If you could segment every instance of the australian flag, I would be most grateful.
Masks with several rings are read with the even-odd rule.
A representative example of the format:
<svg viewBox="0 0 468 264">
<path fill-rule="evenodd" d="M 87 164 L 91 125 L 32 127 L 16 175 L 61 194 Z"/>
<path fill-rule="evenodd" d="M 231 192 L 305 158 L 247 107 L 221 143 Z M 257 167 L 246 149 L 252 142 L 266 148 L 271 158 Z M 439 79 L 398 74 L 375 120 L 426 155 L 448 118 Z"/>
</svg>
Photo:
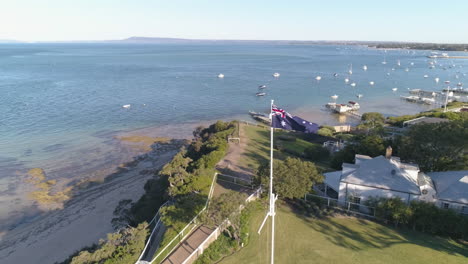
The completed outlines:
<svg viewBox="0 0 468 264">
<path fill-rule="evenodd" d="M 277 106 L 273 105 L 272 110 L 271 117 L 272 119 L 271 126 L 275 128 L 279 128 L 287 130 L 292 130 L 307 133 L 317 133 L 319 126 L 318 124 L 307 121 L 297 116 L 293 116 L 284 110 L 277 107 Z"/>
</svg>

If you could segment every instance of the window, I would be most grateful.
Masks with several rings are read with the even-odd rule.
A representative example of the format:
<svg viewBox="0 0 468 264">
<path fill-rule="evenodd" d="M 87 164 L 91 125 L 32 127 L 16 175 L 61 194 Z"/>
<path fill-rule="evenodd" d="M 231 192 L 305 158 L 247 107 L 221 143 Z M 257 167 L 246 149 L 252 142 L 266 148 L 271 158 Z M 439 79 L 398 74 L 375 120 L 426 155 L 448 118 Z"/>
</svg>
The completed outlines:
<svg viewBox="0 0 468 264">
<path fill-rule="evenodd" d="M 442 204 L 443 208 L 444 209 L 449 209 L 449 203 L 444 203 Z"/>
</svg>

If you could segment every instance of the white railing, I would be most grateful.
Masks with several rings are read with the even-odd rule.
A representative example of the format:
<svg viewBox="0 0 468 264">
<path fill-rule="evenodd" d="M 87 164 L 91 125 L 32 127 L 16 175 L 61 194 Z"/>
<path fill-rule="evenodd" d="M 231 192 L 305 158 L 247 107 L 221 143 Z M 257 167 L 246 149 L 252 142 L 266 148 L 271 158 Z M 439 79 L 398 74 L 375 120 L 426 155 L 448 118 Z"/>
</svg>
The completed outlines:
<svg viewBox="0 0 468 264">
<path fill-rule="evenodd" d="M 211 245 L 211 242 L 215 241 L 220 233 L 220 227 L 217 227 L 202 243 L 198 246 L 196 250 L 193 251 L 182 263 L 182 264 L 186 264 L 190 261 L 194 260 L 203 253 L 204 249 L 210 245 L 205 246 L 209 241 Z M 214 237 L 213 236 L 215 237 L 214 240 L 210 240 Z"/>
<path fill-rule="evenodd" d="M 218 173 L 215 173 L 213 177 L 213 178 L 208 196 L 206 203 L 203 209 L 185 226 L 168 244 L 152 259 L 150 263 L 154 263 L 172 244 L 176 239 L 181 237 L 182 236 L 183 236 L 180 240 L 166 255 L 163 259 L 166 259 L 179 244 L 197 227 L 196 221 L 203 211 L 205 211 L 213 194 L 214 190 L 214 185 Z M 184 232 L 192 225 L 194 226 L 184 235 Z"/>
<path fill-rule="evenodd" d="M 253 189 L 252 180 L 249 180 L 241 178 L 219 173 L 218 176 L 217 180 L 224 181 L 247 187 Z M 223 178 L 227 178 L 228 179 L 223 179 Z"/>
<path fill-rule="evenodd" d="M 139 264 L 138 263 L 144 255 L 148 247 L 151 243 L 150 243 L 155 231 L 158 229 L 158 225 L 161 224 L 160 218 L 160 214 L 161 208 L 162 208 L 168 204 L 169 204 L 169 201 L 166 201 L 165 203 L 160 206 L 157 212 L 150 222 L 148 223 L 148 227 L 157 219 L 158 219 L 157 222 L 150 235 L 143 250 L 135 264 Z"/>
<path fill-rule="evenodd" d="M 206 249 L 210 244 L 216 240 L 221 232 L 221 228 L 228 223 L 229 223 L 229 219 L 225 219 L 222 224 L 217 227 L 196 249 L 181 263 L 183 264 L 192 263 L 191 260 L 194 260 L 203 253 L 204 249 Z M 262 192 L 262 188 L 260 186 L 256 191 L 246 198 L 245 202 L 248 203 L 254 200 L 259 197 L 261 192 Z M 240 210 L 241 210 L 245 207 L 244 205 L 240 205 L 239 211 Z M 215 239 L 211 240 L 214 235 Z"/>
<path fill-rule="evenodd" d="M 337 209 L 351 213 L 365 216 L 375 218 L 375 208 L 373 207 L 368 206 L 356 203 L 354 203 L 346 201 L 340 201 L 337 199 L 317 195 L 313 194 L 307 194 L 304 196 L 304 200 L 307 201 L 307 197 L 311 196 L 317 198 L 318 198 L 322 201 L 328 206 L 326 207 Z"/>
</svg>

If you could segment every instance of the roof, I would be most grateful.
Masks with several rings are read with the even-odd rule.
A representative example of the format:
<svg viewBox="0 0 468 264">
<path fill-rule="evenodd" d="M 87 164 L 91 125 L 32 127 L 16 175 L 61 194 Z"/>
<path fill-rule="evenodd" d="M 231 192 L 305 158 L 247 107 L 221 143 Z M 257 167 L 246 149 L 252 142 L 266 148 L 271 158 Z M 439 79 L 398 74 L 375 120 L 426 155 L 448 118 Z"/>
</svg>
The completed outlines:
<svg viewBox="0 0 468 264">
<path fill-rule="evenodd" d="M 437 193 L 439 199 L 455 202 L 461 203 L 468 204 L 468 170 L 463 171 L 458 171 L 436 172 L 426 173 L 433 181 L 435 185 Z"/>
<path fill-rule="evenodd" d="M 403 126 L 408 126 L 423 123 L 434 123 L 449 122 L 450 120 L 444 118 L 428 117 L 422 116 L 424 117 L 421 117 L 410 120 L 403 122 Z"/>
<path fill-rule="evenodd" d="M 340 171 L 336 171 L 334 172 L 324 173 L 325 179 L 325 183 L 333 189 L 338 192 L 339 190 L 340 180 L 342 172 Z"/>
<path fill-rule="evenodd" d="M 341 181 L 344 182 L 360 185 L 377 188 L 387 189 L 414 194 L 420 194 L 420 189 L 418 183 L 409 175 L 407 167 L 405 168 L 406 164 L 402 164 L 398 159 L 387 159 L 381 155 L 372 159 L 361 160 L 357 168 L 353 169 L 343 170 Z M 414 166 L 408 166 L 412 168 Z"/>
</svg>

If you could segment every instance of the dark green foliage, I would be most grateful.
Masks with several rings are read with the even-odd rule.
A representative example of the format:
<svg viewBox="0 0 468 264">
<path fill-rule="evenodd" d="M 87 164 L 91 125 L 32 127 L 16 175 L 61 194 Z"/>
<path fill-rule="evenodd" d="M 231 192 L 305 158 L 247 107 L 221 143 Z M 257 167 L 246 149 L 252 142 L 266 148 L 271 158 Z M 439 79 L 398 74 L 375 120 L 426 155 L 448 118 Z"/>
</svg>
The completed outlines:
<svg viewBox="0 0 468 264">
<path fill-rule="evenodd" d="M 99 245 L 95 250 L 91 251 L 85 250 L 80 252 L 77 256 L 73 257 L 70 263 L 73 264 L 89 264 L 94 263 L 117 264 L 121 264 L 134 263 L 138 258 L 145 245 L 145 240 L 149 232 L 147 228 L 147 224 L 143 223 L 134 228 L 126 228 L 116 233 L 108 234 L 106 241 L 100 241 Z"/>
<path fill-rule="evenodd" d="M 310 159 L 314 161 L 321 161 L 326 160 L 330 157 L 330 153 L 326 148 L 319 146 L 314 146 L 305 149 L 305 154 L 306 158 Z"/>
<path fill-rule="evenodd" d="M 307 193 L 311 191 L 312 185 L 323 181 L 323 176 L 319 174 L 313 162 L 303 161 L 297 158 L 288 158 L 284 161 L 274 160 L 274 191 L 280 198 L 301 198 Z M 257 173 L 258 177 L 257 182 L 261 182 L 265 186 L 269 186 L 269 176 L 270 170 L 269 163 L 260 166 Z"/>
<path fill-rule="evenodd" d="M 242 246 L 246 246 L 249 241 L 249 223 L 253 213 L 256 210 L 263 210 L 262 206 L 257 202 L 251 202 L 244 208 L 237 219 L 239 224 L 238 231 L 240 233 L 238 241 L 232 237 L 233 230 L 232 228 L 223 233 L 218 239 L 211 244 L 195 262 L 195 263 L 199 264 L 203 264 L 216 263 L 224 257 L 232 252 L 238 250 Z M 224 200 L 228 201 L 232 198 Z"/>
<path fill-rule="evenodd" d="M 382 134 L 383 132 L 383 127 L 385 120 L 384 116 L 381 114 L 377 112 L 367 112 L 369 113 L 364 113 L 362 116 L 360 126 L 359 124 L 357 128 L 360 130 L 364 130 L 368 134 Z"/>
<path fill-rule="evenodd" d="M 236 243 L 225 233 L 223 233 L 216 241 L 212 243 L 194 263 L 197 264 L 208 264 L 215 263 L 221 259 L 224 256 L 230 253 L 231 252 L 233 247 L 235 247 L 234 243 Z"/>
<path fill-rule="evenodd" d="M 280 138 L 278 139 L 285 141 L 295 142 L 297 140 L 295 136 L 287 135 L 288 134 L 283 134 L 277 137 Z"/>
<path fill-rule="evenodd" d="M 145 193 L 136 203 L 132 205 L 128 219 L 128 223 L 133 226 L 135 226 L 144 221 L 149 222 L 154 216 L 159 207 L 167 200 L 165 193 L 169 185 L 166 177 L 160 177 L 156 179 L 152 179 L 147 181 L 144 187 Z"/>
<path fill-rule="evenodd" d="M 394 223 L 395 226 L 402 225 L 413 228 L 413 229 L 434 235 L 437 235 L 449 237 L 456 239 L 464 239 L 468 238 L 468 217 L 458 214 L 453 210 L 437 208 L 434 204 L 416 200 L 412 201 L 409 205 L 399 198 L 370 198 L 366 203 L 366 205 L 376 208 L 376 217 Z"/>
<path fill-rule="evenodd" d="M 446 123 L 426 124 L 413 125 L 401 138 L 398 142 L 398 153 L 402 159 L 418 164 L 423 171 L 433 171 L 462 170 L 468 168 L 468 164 L 466 158 L 468 147 L 468 119 L 463 120 L 459 120 Z"/>
<path fill-rule="evenodd" d="M 163 208 L 161 212 L 161 218 L 165 225 L 170 230 L 180 230 L 204 207 L 212 180 L 215 166 L 225 155 L 228 148 L 227 138 L 234 130 L 234 124 L 219 121 L 207 128 L 198 128 L 193 132 L 196 139 L 189 147 L 187 152 L 183 151 L 176 155 L 173 160 L 164 167 L 160 174 L 168 177 L 169 186 L 168 192 L 171 197 L 177 201 L 174 204 Z"/>
<path fill-rule="evenodd" d="M 333 135 L 335 131 L 333 127 L 327 126 L 321 126 L 317 132 L 318 135 L 328 137 L 333 137 Z"/>
<path fill-rule="evenodd" d="M 203 222 L 209 226 L 216 227 L 222 224 L 224 220 L 240 212 L 239 208 L 241 204 L 243 204 L 246 198 L 244 193 L 231 191 L 222 194 L 211 201 L 208 208 L 205 212 L 203 217 Z M 231 219 L 232 224 L 238 224 L 233 222 Z"/>
<path fill-rule="evenodd" d="M 194 193 L 191 194 L 180 196 L 174 204 L 161 208 L 161 219 L 166 227 L 172 227 L 179 232 L 204 206 L 206 201 L 206 196 Z"/>
<path fill-rule="evenodd" d="M 453 121 L 467 119 L 468 117 L 467 118 L 468 113 L 464 112 L 443 112 L 435 110 L 433 111 L 423 112 L 418 114 L 412 115 L 406 115 L 394 117 L 388 117 L 386 121 L 390 124 L 394 126 L 397 126 L 402 127 L 404 122 L 410 120 L 420 117 L 427 116 L 425 117 L 430 117 L 445 118 Z M 458 101 L 454 103 L 450 103 L 449 106 L 457 106 Z"/>
<path fill-rule="evenodd" d="M 361 135 L 353 138 L 353 141 L 348 142 L 348 145 L 342 150 L 334 154 L 331 161 L 331 167 L 337 169 L 341 169 L 342 163 L 352 163 L 354 160 L 356 154 L 368 155 L 369 156 L 374 157 L 385 154 L 386 144 L 384 140 L 378 135 Z"/>
</svg>

